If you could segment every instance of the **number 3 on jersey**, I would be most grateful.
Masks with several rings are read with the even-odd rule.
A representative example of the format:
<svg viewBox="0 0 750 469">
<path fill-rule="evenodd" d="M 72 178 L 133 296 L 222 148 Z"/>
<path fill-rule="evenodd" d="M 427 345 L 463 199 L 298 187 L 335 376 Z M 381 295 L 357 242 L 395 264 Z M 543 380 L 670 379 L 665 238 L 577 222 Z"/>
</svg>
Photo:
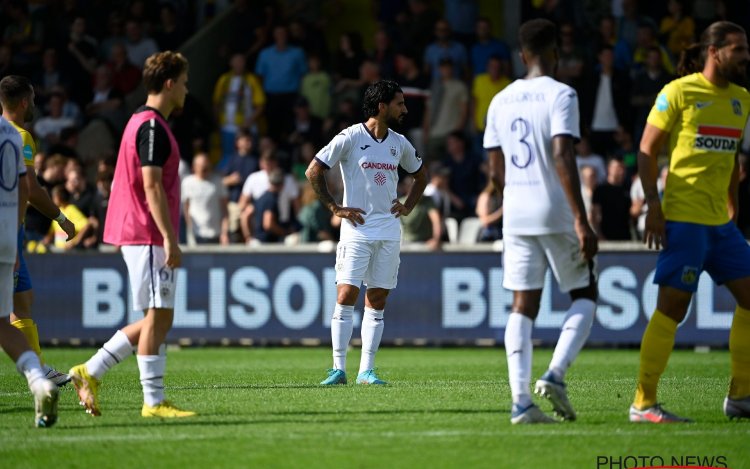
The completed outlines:
<svg viewBox="0 0 750 469">
<path fill-rule="evenodd" d="M 527 168 L 534 160 L 534 153 L 531 144 L 525 140 L 531 132 L 531 127 L 528 121 L 522 118 L 515 118 L 511 124 L 511 132 L 516 133 L 520 136 L 518 140 L 521 145 L 522 155 L 511 153 L 511 161 L 513 165 L 521 169 Z"/>
</svg>

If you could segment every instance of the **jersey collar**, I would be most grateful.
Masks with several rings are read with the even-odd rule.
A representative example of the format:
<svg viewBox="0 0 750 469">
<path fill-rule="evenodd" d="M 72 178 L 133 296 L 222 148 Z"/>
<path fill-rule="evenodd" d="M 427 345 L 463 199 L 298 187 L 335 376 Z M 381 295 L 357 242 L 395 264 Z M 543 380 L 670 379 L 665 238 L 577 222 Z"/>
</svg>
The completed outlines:
<svg viewBox="0 0 750 469">
<path fill-rule="evenodd" d="M 382 139 L 383 140 L 378 140 L 376 137 L 365 124 L 366 123 L 361 123 L 362 126 L 365 130 L 375 142 L 379 143 L 383 143 L 388 137 L 389 136 L 389 132 L 390 131 L 386 130 L 386 133 Z"/>
</svg>

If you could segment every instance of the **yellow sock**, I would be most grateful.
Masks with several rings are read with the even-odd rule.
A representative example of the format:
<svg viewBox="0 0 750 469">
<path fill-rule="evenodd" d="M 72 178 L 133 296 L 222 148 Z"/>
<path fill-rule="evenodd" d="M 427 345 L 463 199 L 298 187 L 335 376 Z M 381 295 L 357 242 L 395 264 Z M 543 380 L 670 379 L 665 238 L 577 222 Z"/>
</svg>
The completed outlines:
<svg viewBox="0 0 750 469">
<path fill-rule="evenodd" d="M 677 322 L 656 309 L 643 335 L 640 353 L 640 365 L 637 389 L 633 405 L 637 408 L 643 410 L 656 404 L 657 385 L 661 375 L 665 369 L 673 347 L 677 326 Z"/>
<path fill-rule="evenodd" d="M 731 382 L 729 392 L 729 397 L 733 399 L 744 398 L 750 396 L 750 310 L 744 309 L 737 305 L 730 331 L 729 344 L 731 363 Z"/>
<path fill-rule="evenodd" d="M 38 356 L 41 363 L 44 364 L 44 363 L 40 346 L 37 327 L 35 323 L 32 319 L 20 319 L 12 322 L 11 324 L 22 332 L 26 338 L 29 345 Z"/>
</svg>

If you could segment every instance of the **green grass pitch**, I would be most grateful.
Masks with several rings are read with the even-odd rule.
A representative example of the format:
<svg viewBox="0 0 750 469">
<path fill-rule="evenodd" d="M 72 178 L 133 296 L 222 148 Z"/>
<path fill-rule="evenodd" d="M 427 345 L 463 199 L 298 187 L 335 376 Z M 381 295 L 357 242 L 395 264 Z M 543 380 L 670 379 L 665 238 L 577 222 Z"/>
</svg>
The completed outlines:
<svg viewBox="0 0 750 469">
<path fill-rule="evenodd" d="M 170 351 L 167 369 L 167 393 L 178 405 L 201 413 L 197 418 L 167 421 L 140 418 L 141 394 L 135 358 L 130 359 L 106 375 L 101 394 L 102 418 L 88 417 L 78 405 L 73 388 L 61 390 L 59 421 L 53 429 L 32 428 L 32 398 L 6 357 L 0 369 L 0 468 L 55 467 L 108 468 L 194 467 L 209 468 L 233 467 L 450 468 L 610 468 L 641 467 L 663 461 L 664 465 L 710 466 L 708 458 L 718 467 L 750 468 L 750 421 L 728 421 L 720 409 L 728 384 L 729 358 L 726 351 L 703 353 L 676 351 L 662 380 L 659 397 L 671 411 L 696 419 L 696 423 L 680 425 L 629 424 L 626 413 L 634 390 L 638 353 L 634 350 L 584 350 L 568 377 L 569 395 L 579 414 L 579 421 L 554 425 L 512 426 L 509 421 L 509 393 L 503 349 L 434 349 L 384 348 L 378 354 L 379 375 L 393 384 L 384 387 L 350 385 L 325 388 L 318 386 L 331 359 L 327 348 L 193 348 Z M 47 361 L 63 370 L 89 357 L 92 349 L 46 349 Z M 540 376 L 550 358 L 550 349 L 535 350 L 533 378 Z M 349 377 L 352 384 L 360 356 L 356 349 L 349 354 Z M 636 466 L 629 457 L 650 457 Z M 621 461 L 621 466 L 608 465 L 605 461 Z M 546 411 L 550 404 L 539 400 Z"/>
</svg>

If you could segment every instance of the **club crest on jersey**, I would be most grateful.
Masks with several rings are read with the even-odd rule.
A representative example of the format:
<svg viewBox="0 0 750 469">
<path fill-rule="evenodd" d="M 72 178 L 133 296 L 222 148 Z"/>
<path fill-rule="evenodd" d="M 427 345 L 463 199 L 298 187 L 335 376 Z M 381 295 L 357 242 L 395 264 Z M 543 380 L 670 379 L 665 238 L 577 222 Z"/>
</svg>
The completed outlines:
<svg viewBox="0 0 750 469">
<path fill-rule="evenodd" d="M 387 178 L 385 174 L 379 171 L 374 175 L 374 180 L 377 185 L 381 186 L 385 184 L 387 180 Z"/>
<path fill-rule="evenodd" d="M 697 131 L 694 148 L 704 150 L 723 153 L 736 153 L 738 142 L 742 134 L 742 130 L 728 127 L 699 125 Z"/>
<path fill-rule="evenodd" d="M 395 157 L 396 155 L 396 149 L 393 145 L 392 147 L 391 145 L 390 150 L 391 155 Z"/>
<path fill-rule="evenodd" d="M 688 285 L 696 284 L 695 283 L 698 279 L 698 268 L 690 266 L 685 266 L 683 269 L 681 280 L 683 284 Z"/>
<path fill-rule="evenodd" d="M 731 99 L 732 108 L 735 115 L 742 116 L 742 109 L 740 101 L 738 99 L 732 98 L 734 99 Z"/>
</svg>

